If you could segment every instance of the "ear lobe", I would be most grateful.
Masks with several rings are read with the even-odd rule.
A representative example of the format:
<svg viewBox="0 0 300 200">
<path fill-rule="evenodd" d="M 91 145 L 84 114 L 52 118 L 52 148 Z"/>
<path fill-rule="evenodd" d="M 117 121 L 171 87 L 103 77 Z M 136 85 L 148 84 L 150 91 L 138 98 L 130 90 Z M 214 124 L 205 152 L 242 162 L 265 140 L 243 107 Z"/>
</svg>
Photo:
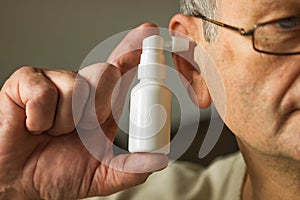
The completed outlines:
<svg viewBox="0 0 300 200">
<path fill-rule="evenodd" d="M 199 39 L 201 31 L 199 27 L 200 27 L 199 22 L 195 18 L 181 14 L 177 14 L 171 19 L 169 27 L 172 35 L 189 37 L 191 39 L 189 51 L 185 52 L 177 53 L 173 53 L 173 60 L 176 67 L 179 73 L 184 76 L 186 80 L 182 79 L 184 85 L 185 85 L 192 100 L 198 107 L 203 108 L 207 108 L 211 103 L 211 99 L 209 91 L 204 79 L 201 74 L 200 69 L 194 60 L 194 50 L 197 44 L 193 41 L 201 42 L 201 39 Z"/>
<path fill-rule="evenodd" d="M 211 97 L 207 86 L 201 74 L 189 61 L 177 54 L 172 55 L 174 63 L 177 69 L 181 76 L 185 77 L 181 79 L 185 87 L 186 88 L 191 99 L 195 104 L 197 106 L 201 108 L 207 108 L 211 103 Z"/>
</svg>

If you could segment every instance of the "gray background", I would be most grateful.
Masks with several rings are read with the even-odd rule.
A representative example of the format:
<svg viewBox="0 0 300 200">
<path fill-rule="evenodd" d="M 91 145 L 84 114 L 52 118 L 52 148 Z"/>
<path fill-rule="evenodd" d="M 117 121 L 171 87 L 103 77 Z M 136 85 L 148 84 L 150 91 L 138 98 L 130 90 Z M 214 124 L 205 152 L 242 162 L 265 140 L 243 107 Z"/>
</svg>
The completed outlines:
<svg viewBox="0 0 300 200">
<path fill-rule="evenodd" d="M 5 79 L 16 69 L 23 65 L 29 65 L 46 67 L 51 68 L 74 69 L 78 69 L 87 54 L 99 43 L 109 37 L 120 32 L 131 29 L 145 22 L 152 22 L 164 28 L 168 28 L 168 23 L 170 19 L 179 9 L 179 0 L 46 0 L 1 0 L 0 13 L 0 64 L 1 70 L 0 85 L 2 85 Z"/>
</svg>

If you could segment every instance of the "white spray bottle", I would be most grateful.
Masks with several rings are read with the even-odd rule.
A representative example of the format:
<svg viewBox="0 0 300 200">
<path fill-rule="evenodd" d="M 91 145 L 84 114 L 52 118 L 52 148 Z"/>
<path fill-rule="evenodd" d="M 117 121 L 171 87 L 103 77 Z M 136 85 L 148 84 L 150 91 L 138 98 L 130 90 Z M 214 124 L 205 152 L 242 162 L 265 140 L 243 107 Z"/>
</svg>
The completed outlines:
<svg viewBox="0 0 300 200">
<path fill-rule="evenodd" d="M 130 109 L 129 142 L 128 147 L 130 152 L 147 152 L 168 154 L 170 150 L 171 108 L 172 93 L 165 83 L 167 67 L 165 64 L 164 49 L 167 45 L 164 44 L 164 40 L 161 36 L 155 35 L 144 39 L 143 44 L 143 50 L 138 68 L 138 78 L 140 81 L 131 91 Z M 172 52 L 187 51 L 189 47 L 189 41 L 185 38 L 172 37 Z"/>
</svg>

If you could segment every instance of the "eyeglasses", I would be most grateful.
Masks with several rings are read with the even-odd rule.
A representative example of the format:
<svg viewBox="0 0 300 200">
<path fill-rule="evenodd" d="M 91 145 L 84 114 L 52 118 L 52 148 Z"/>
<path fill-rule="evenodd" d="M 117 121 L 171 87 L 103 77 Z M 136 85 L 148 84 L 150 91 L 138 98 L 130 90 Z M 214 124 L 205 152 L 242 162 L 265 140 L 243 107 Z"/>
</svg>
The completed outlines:
<svg viewBox="0 0 300 200">
<path fill-rule="evenodd" d="M 292 17 L 281 19 L 274 20 L 262 23 L 255 24 L 252 29 L 248 30 L 229 25 L 206 17 L 200 13 L 195 12 L 190 16 L 200 18 L 208 22 L 212 23 L 221 27 L 229 29 L 235 31 L 239 33 L 243 36 L 252 36 L 252 42 L 254 50 L 263 53 L 275 55 L 293 55 L 300 54 L 300 17 Z"/>
</svg>

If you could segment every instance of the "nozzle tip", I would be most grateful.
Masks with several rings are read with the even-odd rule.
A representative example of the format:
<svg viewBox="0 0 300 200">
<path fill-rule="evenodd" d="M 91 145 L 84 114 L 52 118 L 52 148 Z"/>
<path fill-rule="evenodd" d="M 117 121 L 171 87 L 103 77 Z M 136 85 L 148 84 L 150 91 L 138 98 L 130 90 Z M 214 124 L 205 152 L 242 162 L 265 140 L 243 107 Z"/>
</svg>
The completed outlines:
<svg viewBox="0 0 300 200">
<path fill-rule="evenodd" d="M 189 47 L 189 40 L 188 38 L 180 37 L 172 37 L 172 52 L 179 52 L 188 51 Z"/>
</svg>

